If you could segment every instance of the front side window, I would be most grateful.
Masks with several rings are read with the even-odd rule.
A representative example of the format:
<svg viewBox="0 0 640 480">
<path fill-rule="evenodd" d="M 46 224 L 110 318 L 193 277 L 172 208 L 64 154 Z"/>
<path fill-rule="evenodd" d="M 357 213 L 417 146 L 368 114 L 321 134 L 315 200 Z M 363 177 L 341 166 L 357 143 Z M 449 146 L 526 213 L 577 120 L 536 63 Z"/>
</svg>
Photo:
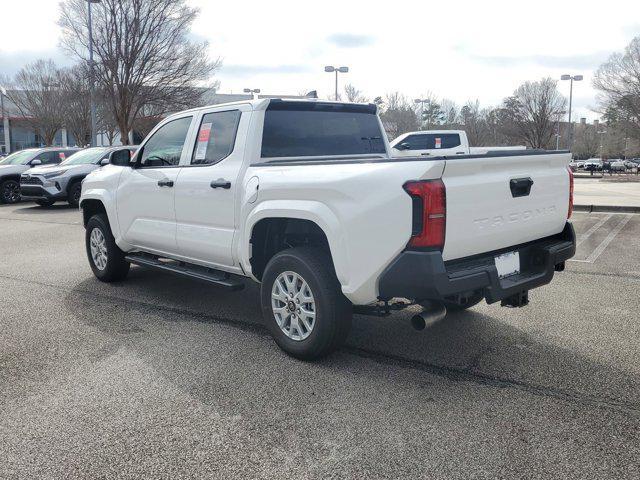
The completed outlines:
<svg viewBox="0 0 640 480">
<path fill-rule="evenodd" d="M 43 165 L 51 164 L 55 164 L 60 162 L 57 152 L 51 151 L 41 152 L 37 157 L 34 158 L 41 161 Z"/>
<path fill-rule="evenodd" d="M 141 155 L 139 162 L 142 167 L 168 167 L 175 166 L 179 164 L 183 148 L 189 128 L 191 123 L 192 117 L 185 117 L 168 122 L 157 130 L 142 148 Z"/>
<path fill-rule="evenodd" d="M 261 156 L 265 158 L 284 157 L 321 156 L 372 154 L 386 154 L 382 131 L 374 107 L 366 105 L 353 105 L 327 104 L 312 102 L 282 102 L 270 104 L 265 113 Z"/>
<path fill-rule="evenodd" d="M 233 111 L 215 112 L 204 115 L 200 126 L 196 143 L 191 162 L 192 165 L 206 165 L 215 164 L 230 155 L 233 150 L 239 121 L 241 115 L 240 111 L 235 110 Z"/>
<path fill-rule="evenodd" d="M 61 165 L 69 165 L 92 164 L 97 164 L 104 155 L 108 150 L 107 148 L 99 147 L 89 148 L 81 151 L 71 156 L 65 161 Z"/>
</svg>

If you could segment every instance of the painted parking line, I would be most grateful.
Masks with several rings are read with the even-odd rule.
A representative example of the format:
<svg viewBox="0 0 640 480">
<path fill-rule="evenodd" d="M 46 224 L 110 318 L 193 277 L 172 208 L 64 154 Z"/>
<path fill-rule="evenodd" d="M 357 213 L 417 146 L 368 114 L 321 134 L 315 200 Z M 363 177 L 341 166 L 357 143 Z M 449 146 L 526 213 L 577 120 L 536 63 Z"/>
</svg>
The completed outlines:
<svg viewBox="0 0 640 480">
<path fill-rule="evenodd" d="M 584 263 L 594 263 L 597 259 L 604 251 L 617 235 L 626 225 L 631 219 L 633 215 L 627 213 L 621 220 L 618 224 L 593 251 L 586 259 L 582 260 L 574 259 L 570 259 L 569 261 Z"/>
<path fill-rule="evenodd" d="M 578 241 L 577 239 L 576 247 L 583 243 L 586 240 L 597 230 L 612 217 L 612 214 L 608 214 L 594 225 L 586 232 L 583 234 L 578 236 Z"/>
</svg>

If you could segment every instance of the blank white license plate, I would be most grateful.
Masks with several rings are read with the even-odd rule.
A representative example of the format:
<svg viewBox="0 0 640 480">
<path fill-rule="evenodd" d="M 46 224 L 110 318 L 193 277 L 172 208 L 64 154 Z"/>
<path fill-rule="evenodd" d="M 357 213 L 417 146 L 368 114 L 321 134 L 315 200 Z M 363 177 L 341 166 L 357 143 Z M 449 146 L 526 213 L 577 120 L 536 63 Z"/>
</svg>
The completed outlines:
<svg viewBox="0 0 640 480">
<path fill-rule="evenodd" d="M 519 273 L 520 271 L 520 265 L 519 252 L 511 252 L 495 257 L 495 264 L 499 277 L 502 278 Z"/>
</svg>

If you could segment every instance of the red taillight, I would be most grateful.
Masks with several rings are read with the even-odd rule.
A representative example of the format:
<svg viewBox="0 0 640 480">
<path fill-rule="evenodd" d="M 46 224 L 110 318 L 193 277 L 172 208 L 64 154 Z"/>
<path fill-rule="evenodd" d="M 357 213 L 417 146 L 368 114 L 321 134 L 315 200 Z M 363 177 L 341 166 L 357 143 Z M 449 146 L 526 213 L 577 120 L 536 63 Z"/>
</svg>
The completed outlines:
<svg viewBox="0 0 640 480">
<path fill-rule="evenodd" d="M 446 224 L 446 193 L 445 186 L 441 179 L 422 181 L 413 181 L 405 183 L 404 188 L 414 200 L 413 207 L 413 231 L 408 246 L 420 248 L 437 248 L 442 250 L 444 245 Z"/>
<path fill-rule="evenodd" d="M 572 170 L 569 168 L 567 168 L 569 175 L 569 201 L 567 218 L 568 220 L 571 216 L 573 211 L 574 199 L 574 176 Z"/>
</svg>

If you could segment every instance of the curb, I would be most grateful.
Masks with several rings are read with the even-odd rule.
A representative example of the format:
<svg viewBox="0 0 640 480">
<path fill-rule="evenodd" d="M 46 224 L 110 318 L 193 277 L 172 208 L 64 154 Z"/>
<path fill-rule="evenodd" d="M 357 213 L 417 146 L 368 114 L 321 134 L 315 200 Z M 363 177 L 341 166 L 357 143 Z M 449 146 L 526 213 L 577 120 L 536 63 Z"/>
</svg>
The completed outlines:
<svg viewBox="0 0 640 480">
<path fill-rule="evenodd" d="M 574 211 L 579 212 L 586 212 L 590 213 L 594 212 L 623 213 L 640 213 L 640 206 L 627 206 L 605 205 L 579 205 L 575 204 L 574 207 Z"/>
</svg>

